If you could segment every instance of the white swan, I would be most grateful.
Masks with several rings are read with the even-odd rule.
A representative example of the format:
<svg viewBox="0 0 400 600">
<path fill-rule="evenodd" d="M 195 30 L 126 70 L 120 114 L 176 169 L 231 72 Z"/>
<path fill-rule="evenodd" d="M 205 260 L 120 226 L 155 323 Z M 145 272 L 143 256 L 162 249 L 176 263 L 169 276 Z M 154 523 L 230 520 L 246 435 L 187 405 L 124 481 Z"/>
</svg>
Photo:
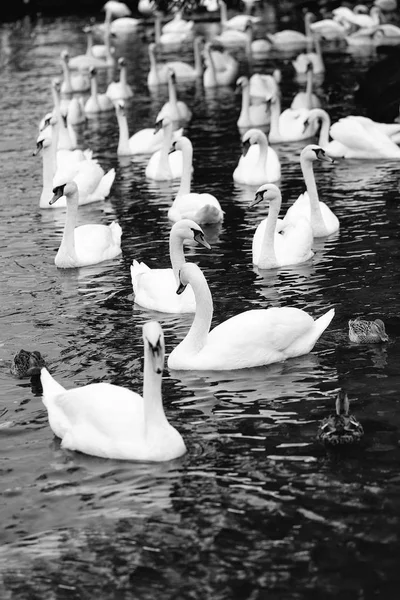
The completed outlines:
<svg viewBox="0 0 400 600">
<path fill-rule="evenodd" d="M 196 311 L 193 323 L 186 337 L 171 353 L 168 359 L 169 369 L 186 370 L 229 370 L 260 366 L 283 361 L 287 359 L 309 353 L 334 316 L 333 308 L 315 321 L 305 311 L 292 307 L 247 310 L 229 319 L 209 331 L 213 314 L 213 306 L 211 294 L 205 278 L 199 267 L 193 263 L 187 263 L 180 269 L 180 293 L 188 283 L 192 286 L 196 300 Z"/>
<path fill-rule="evenodd" d="M 105 14 L 104 30 L 107 31 L 107 27 L 109 27 L 110 32 L 117 36 L 125 36 L 135 32 L 140 24 L 142 20 L 130 17 L 131 11 L 127 5 L 121 2 L 118 2 L 114 0 L 108 0 L 103 7 Z M 112 17 L 117 17 L 113 21 Z M 108 20 L 109 25 L 106 24 Z"/>
<path fill-rule="evenodd" d="M 60 90 L 62 94 L 69 95 L 73 93 L 80 92 L 87 92 L 90 88 L 90 81 L 89 77 L 85 74 L 78 72 L 71 72 L 69 65 L 69 54 L 67 50 L 63 50 L 61 53 L 61 63 L 63 71 L 63 79 Z"/>
<path fill-rule="evenodd" d="M 306 89 L 305 91 L 298 92 L 294 97 L 291 104 L 290 108 L 296 110 L 301 109 L 305 109 L 309 110 L 321 107 L 321 102 L 319 98 L 313 92 L 313 63 L 309 62 L 307 66 L 306 75 L 307 78 Z"/>
<path fill-rule="evenodd" d="M 170 51 L 179 49 L 184 43 L 193 40 L 193 21 L 189 22 L 182 19 L 174 19 L 162 27 L 161 26 L 162 13 L 156 10 L 155 15 L 155 21 L 154 25 L 155 31 L 155 43 L 164 50 L 170 50 Z M 178 24 L 179 23 L 186 24 L 191 22 L 192 25 L 188 27 L 185 26 L 179 29 L 167 29 L 168 25 Z"/>
<path fill-rule="evenodd" d="M 277 222 L 282 200 L 280 190 L 273 184 L 268 183 L 261 186 L 256 192 L 255 199 L 251 207 L 263 200 L 269 201 L 269 207 L 268 216 L 258 226 L 254 235 L 252 245 L 252 262 L 261 269 L 271 269 L 283 266 L 302 263 L 310 259 L 314 254 L 312 250 L 313 234 L 310 222 L 307 218 L 300 218 L 291 226 L 284 227 L 277 232 Z"/>
<path fill-rule="evenodd" d="M 131 87 L 127 81 L 127 68 L 125 58 L 121 57 L 118 60 L 118 64 L 120 71 L 120 77 L 118 82 L 111 82 L 108 86 L 106 91 L 106 95 L 114 102 L 118 100 L 125 100 L 130 98 L 134 95 Z"/>
<path fill-rule="evenodd" d="M 310 31 L 318 37 L 324 39 L 328 41 L 333 40 L 340 40 L 345 38 L 348 32 L 346 28 L 343 24 L 333 19 L 324 19 L 317 21 L 310 24 Z"/>
<path fill-rule="evenodd" d="M 176 179 L 182 176 L 183 168 L 183 159 L 181 151 L 174 152 L 169 154 L 173 139 L 172 122 L 169 117 L 165 117 L 156 123 L 155 132 L 162 128 L 164 133 L 161 148 L 150 157 L 145 170 L 145 174 L 148 178 L 161 181 Z"/>
<path fill-rule="evenodd" d="M 250 95 L 251 99 L 266 102 L 266 97 L 270 97 L 279 93 L 280 93 L 279 86 L 281 79 L 281 70 L 275 69 L 272 75 L 268 74 L 255 73 L 251 75 L 249 79 Z"/>
<path fill-rule="evenodd" d="M 298 55 L 294 61 L 291 62 L 298 76 L 300 76 L 308 74 L 308 66 L 311 62 L 312 66 L 312 71 L 314 75 L 319 75 L 325 73 L 325 68 L 324 61 L 321 48 L 320 40 L 318 36 L 312 36 L 313 41 L 315 49 L 315 51 L 311 51 L 302 53 Z"/>
<path fill-rule="evenodd" d="M 164 413 L 161 391 L 165 347 L 162 330 L 158 322 L 150 321 L 143 325 L 144 357 L 143 396 L 122 387 L 106 383 L 96 383 L 67 390 L 58 383 L 43 366 L 41 373 L 41 381 L 43 389 L 43 402 L 47 410 L 50 427 L 55 435 L 61 439 L 61 446 L 66 449 L 104 458 L 127 460 L 152 461 L 165 461 L 177 458 L 187 452 L 184 442 L 178 431 L 170 425 Z"/>
<path fill-rule="evenodd" d="M 81 124 L 86 122 L 86 116 L 84 110 L 84 100 L 82 96 L 75 96 L 70 99 L 68 106 L 66 118 L 67 120 L 67 128 L 70 124 L 72 126 Z"/>
<path fill-rule="evenodd" d="M 162 63 L 157 62 L 155 53 L 156 49 L 156 44 L 154 43 L 149 44 L 148 49 L 150 64 L 150 69 L 147 78 L 147 83 L 148 87 L 156 86 L 168 83 L 168 77 L 169 69 L 173 69 L 177 82 L 185 81 L 187 82 L 194 81 L 203 74 L 200 47 L 202 40 L 201 36 L 194 39 L 194 66 L 191 65 L 182 61 L 170 61 Z"/>
<path fill-rule="evenodd" d="M 227 5 L 224 0 L 219 0 L 220 10 L 220 20 L 221 24 L 224 29 L 232 29 L 240 31 L 244 31 L 249 22 L 253 24 L 259 23 L 261 21 L 261 17 L 254 16 L 246 14 L 238 14 L 228 19 Z"/>
<path fill-rule="evenodd" d="M 177 10 L 174 15 L 173 19 L 166 23 L 162 28 L 163 33 L 183 33 L 192 32 L 194 25 L 194 20 L 188 21 L 183 19 L 182 10 Z"/>
<path fill-rule="evenodd" d="M 339 220 L 325 203 L 319 200 L 313 169 L 313 162 L 317 160 L 324 161 L 332 163 L 333 161 L 325 152 L 321 147 L 312 144 L 307 146 L 302 150 L 300 160 L 301 167 L 306 186 L 307 191 L 298 198 L 288 210 L 283 221 L 284 226 L 296 223 L 301 216 L 307 217 L 310 221 L 314 237 L 324 237 L 336 233 L 339 229 Z"/>
<path fill-rule="evenodd" d="M 372 27 L 380 24 L 380 9 L 377 7 L 372 7 L 369 14 L 352 10 L 348 7 L 340 6 L 332 11 L 334 18 L 345 25 L 352 25 L 359 29 Z"/>
<path fill-rule="evenodd" d="M 175 84 L 176 79 L 175 74 L 171 67 L 168 72 L 168 90 L 169 100 L 163 105 L 156 118 L 157 122 L 165 116 L 168 116 L 172 121 L 177 122 L 185 121 L 186 122 L 190 121 L 192 114 L 191 110 L 188 107 L 185 102 L 178 100 Z"/>
<path fill-rule="evenodd" d="M 77 148 L 77 136 L 75 131 L 72 126 L 68 121 L 68 112 L 70 101 L 68 100 L 61 100 L 60 96 L 61 90 L 61 83 L 60 79 L 56 78 L 52 80 L 52 94 L 54 105 L 53 114 L 55 115 L 58 125 L 58 129 L 57 148 L 60 149 L 72 150 Z M 43 120 L 39 127 L 40 131 L 43 127 Z"/>
<path fill-rule="evenodd" d="M 161 148 L 164 135 L 164 129 L 160 128 L 157 132 L 154 128 L 145 128 L 138 131 L 129 138 L 129 132 L 127 118 L 125 112 L 125 102 L 121 100 L 115 104 L 117 120 L 119 128 L 119 140 L 117 150 L 118 156 L 125 156 L 145 154 L 152 154 Z M 173 141 L 182 136 L 183 128 L 173 131 Z"/>
<path fill-rule="evenodd" d="M 279 94 L 275 94 L 269 99 L 271 111 L 269 139 L 270 143 L 288 142 L 306 139 L 314 136 L 317 129 L 317 123 L 308 123 L 307 121 L 309 110 L 304 108 L 295 110 L 291 108 L 284 110 L 281 114 L 281 103 Z"/>
<path fill-rule="evenodd" d="M 204 47 L 204 52 L 206 68 L 204 69 L 203 76 L 203 84 L 205 88 L 210 88 L 230 85 L 236 81 L 239 70 L 239 64 L 237 60 L 227 52 L 212 52 L 213 45 L 211 43 L 207 42 Z"/>
<path fill-rule="evenodd" d="M 279 159 L 275 150 L 268 146 L 268 139 L 265 133 L 258 129 L 250 129 L 243 135 L 242 140 L 243 153 L 239 160 L 238 164 L 233 173 L 233 177 L 234 181 L 240 184 L 251 185 L 261 185 L 267 182 L 274 182 L 279 180 L 281 176 L 281 168 Z"/>
<path fill-rule="evenodd" d="M 112 101 L 106 93 L 98 94 L 97 77 L 97 72 L 95 68 L 91 66 L 90 70 L 91 88 L 91 92 L 90 96 L 85 103 L 84 110 L 87 115 L 97 114 L 101 112 L 105 112 L 109 111 L 114 110 L 114 105 Z"/>
<path fill-rule="evenodd" d="M 200 224 L 209 224 L 221 222 L 224 215 L 219 202 L 216 197 L 208 193 L 194 193 L 190 191 L 191 183 L 192 163 L 193 149 L 190 140 L 183 136 L 173 143 L 173 151 L 172 156 L 176 151 L 182 153 L 183 163 L 183 168 L 179 190 L 168 212 L 168 217 L 173 221 L 189 218 Z"/>
<path fill-rule="evenodd" d="M 79 199 L 78 186 L 72 178 L 73 170 L 71 169 L 56 175 L 53 182 L 53 197 L 50 201 L 51 205 L 64 195 L 67 202 L 67 212 L 65 226 L 62 241 L 54 261 L 57 268 L 74 268 L 97 264 L 104 261 L 112 259 L 121 254 L 121 239 L 122 231 L 120 225 L 115 221 L 108 226 L 97 224 L 89 224 L 76 227 Z"/>
<path fill-rule="evenodd" d="M 314 18 L 314 14 L 307 12 L 304 18 L 305 30 L 305 34 L 302 33 L 296 30 L 284 30 L 277 32 L 274 34 L 267 34 L 267 39 L 276 47 L 282 49 L 290 49 L 308 45 L 311 41 L 310 28 L 311 23 Z"/>
<path fill-rule="evenodd" d="M 198 224 L 189 219 L 182 219 L 174 224 L 171 229 L 169 239 L 169 245 L 170 259 L 172 268 L 149 268 L 145 263 L 134 260 L 131 269 L 131 278 L 136 304 L 148 309 L 168 313 L 184 313 L 195 312 L 196 306 L 193 290 L 189 286 L 181 295 L 175 294 L 179 283 L 179 271 L 185 263 L 184 243 L 189 241 L 196 242 L 209 249 L 211 248 L 204 236 L 204 232 Z"/>
<path fill-rule="evenodd" d="M 243 32 L 236 29 L 225 29 L 218 35 L 213 38 L 213 42 L 216 42 L 220 44 L 225 48 L 234 49 L 244 47 L 247 51 L 251 53 L 252 44 L 253 38 L 253 30 L 251 22 L 249 20 Z"/>
<path fill-rule="evenodd" d="M 92 52 L 93 42 L 93 33 L 92 28 L 88 26 L 84 28 L 84 32 L 86 33 L 87 37 L 87 48 L 86 53 L 82 55 L 78 55 L 74 56 L 69 59 L 69 69 L 89 70 L 92 66 L 99 69 L 106 68 L 114 65 L 114 60 L 112 56 L 108 59 L 103 59 L 95 57 Z"/>
<path fill-rule="evenodd" d="M 240 114 L 237 123 L 238 128 L 259 127 L 267 125 L 270 120 L 269 112 L 267 110 L 266 104 L 262 102 L 252 104 L 250 98 L 250 90 L 249 79 L 244 76 L 240 76 L 236 82 L 237 88 L 241 89 L 242 102 Z"/>
</svg>

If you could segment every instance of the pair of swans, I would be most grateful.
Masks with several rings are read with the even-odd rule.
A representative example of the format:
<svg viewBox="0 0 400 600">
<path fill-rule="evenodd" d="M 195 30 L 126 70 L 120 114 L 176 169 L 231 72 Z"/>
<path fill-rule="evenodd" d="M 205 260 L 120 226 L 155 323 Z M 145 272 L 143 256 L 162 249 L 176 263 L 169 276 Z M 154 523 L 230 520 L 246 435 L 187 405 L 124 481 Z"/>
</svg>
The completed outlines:
<svg viewBox="0 0 400 600">
<path fill-rule="evenodd" d="M 162 129 L 163 131 L 163 136 L 160 149 L 155 152 L 150 158 L 146 166 L 145 174 L 148 178 L 159 181 L 165 181 L 175 179 L 181 177 L 183 172 L 183 158 L 181 150 L 171 153 L 170 152 L 173 140 L 173 125 L 171 119 L 167 116 L 157 121 L 155 128 L 156 133 Z"/>
<path fill-rule="evenodd" d="M 168 23 L 162 27 L 161 25 L 162 13 L 155 11 L 155 21 L 154 25 L 155 31 L 155 41 L 158 46 L 165 50 L 171 51 L 172 50 L 179 49 L 184 43 L 193 40 L 193 21 L 187 21 L 182 18 L 180 10 L 178 11 L 173 19 Z"/>
<path fill-rule="evenodd" d="M 148 309 L 168 313 L 190 313 L 196 311 L 196 304 L 192 288 L 188 286 L 182 294 L 178 295 L 176 291 L 179 284 L 179 271 L 185 263 L 184 243 L 197 243 L 210 250 L 210 246 L 205 239 L 203 230 L 197 223 L 189 219 L 182 219 L 174 224 L 171 229 L 169 239 L 169 253 L 172 268 L 156 269 L 149 268 L 145 263 L 134 260 L 131 269 L 131 278 L 136 304 Z"/>
<path fill-rule="evenodd" d="M 281 106 L 280 93 L 275 93 L 268 100 L 270 107 L 271 114 L 270 119 L 270 126 L 269 139 L 270 143 L 288 142 L 306 139 L 314 136 L 318 127 L 317 123 L 307 121 L 310 110 L 304 108 L 296 109 L 290 108 L 281 112 Z"/>
<path fill-rule="evenodd" d="M 249 310 L 238 314 L 210 330 L 213 313 L 212 297 L 206 280 L 200 268 L 195 263 L 185 263 L 179 273 L 180 283 L 178 293 L 182 292 L 187 285 L 191 284 L 196 300 L 196 310 L 194 320 L 186 336 L 171 353 L 168 359 L 168 368 L 179 370 L 230 370 L 261 366 L 283 361 L 287 359 L 309 353 L 334 316 L 334 308 L 315 320 L 305 311 L 292 307 Z"/>
<path fill-rule="evenodd" d="M 314 79 L 314 69 L 313 64 L 310 60 L 306 67 L 306 87 L 305 91 L 298 92 L 294 97 L 291 104 L 290 108 L 295 110 L 300 109 L 305 109 L 309 110 L 321 107 L 321 101 L 313 91 Z"/>
<path fill-rule="evenodd" d="M 312 67 L 312 71 L 314 75 L 322 75 L 325 71 L 325 67 L 321 47 L 319 36 L 313 35 L 312 38 L 315 51 L 311 51 L 300 53 L 292 63 L 298 77 L 301 77 L 308 74 L 309 63 L 311 63 Z"/>
<path fill-rule="evenodd" d="M 65 197 L 67 208 L 66 221 L 62 241 L 55 258 L 55 265 L 59 268 L 74 268 L 94 265 L 104 261 L 112 259 L 121 254 L 121 239 L 122 231 L 120 226 L 116 221 L 107 226 L 99 224 L 89 224 L 76 227 L 78 212 L 79 196 L 78 187 L 73 178 L 76 171 L 72 166 L 61 173 L 56 174 L 53 183 L 53 196 L 50 201 L 50 205 L 54 204 L 60 197 Z"/>
<path fill-rule="evenodd" d="M 230 85 L 236 81 L 239 70 L 239 64 L 237 60 L 222 48 L 220 46 L 207 42 L 204 47 L 204 52 L 205 68 L 203 74 L 203 84 L 205 88 L 211 88 Z"/>
<path fill-rule="evenodd" d="M 360 159 L 400 159 L 400 149 L 397 145 L 400 140 L 400 124 L 377 123 L 366 117 L 353 115 L 341 119 L 332 125 L 328 113 L 321 109 L 315 109 L 309 112 L 308 122 L 321 123 L 319 143 L 331 156 L 338 157 Z M 333 138 L 330 142 L 329 135 Z"/>
<path fill-rule="evenodd" d="M 130 98 L 134 95 L 131 87 L 127 81 L 127 68 L 126 61 L 124 57 L 120 57 L 118 60 L 118 65 L 120 70 L 120 74 L 119 81 L 110 83 L 107 88 L 106 94 L 114 103 L 118 100 L 125 100 Z"/>
<path fill-rule="evenodd" d="M 216 197 L 208 193 L 197 193 L 191 192 L 191 183 L 193 151 L 192 144 L 188 138 L 182 136 L 172 144 L 172 156 L 178 151 L 182 156 L 183 165 L 180 186 L 176 196 L 171 206 L 168 211 L 168 216 L 170 220 L 175 221 L 182 219 L 191 219 L 200 224 L 215 224 L 223 221 L 224 213 Z"/>
<path fill-rule="evenodd" d="M 164 134 L 164 128 L 162 127 L 157 130 L 154 128 L 145 128 L 137 132 L 130 137 L 127 119 L 125 109 L 125 104 L 122 100 L 116 103 L 116 113 L 119 130 L 119 138 L 117 152 L 118 156 L 127 156 L 145 154 L 153 154 L 161 148 L 163 144 Z M 183 128 L 172 132 L 172 140 L 175 140 L 182 136 Z"/>
<path fill-rule="evenodd" d="M 245 133 L 242 138 L 242 155 L 239 160 L 238 164 L 233 173 L 233 180 L 237 183 L 247 185 L 261 185 L 266 182 L 271 182 L 278 181 L 281 176 L 281 168 L 279 159 L 275 150 L 268 145 L 268 139 L 265 133 L 258 129 L 252 128 Z"/>
<path fill-rule="evenodd" d="M 169 424 L 164 411 L 162 397 L 162 376 L 165 358 L 165 348 L 162 328 L 158 322 L 150 321 L 143 325 L 144 359 L 143 382 L 143 396 L 125 388 L 107 383 L 96 383 L 67 390 L 58 383 L 44 367 L 41 371 L 41 381 L 43 389 L 43 402 L 47 410 L 50 428 L 57 437 L 61 439 L 61 446 L 66 449 L 104 458 L 127 460 L 154 461 L 166 461 L 181 457 L 186 451 L 185 444 L 179 432 Z"/>
<path fill-rule="evenodd" d="M 192 116 L 192 112 L 184 102 L 178 100 L 177 96 L 176 85 L 175 87 L 176 79 L 175 74 L 172 68 L 169 68 L 168 75 L 168 93 L 169 99 L 162 107 L 155 120 L 158 121 L 165 116 L 169 117 L 174 122 L 189 122 Z"/>
<path fill-rule="evenodd" d="M 156 55 L 156 49 L 157 47 L 155 43 L 150 43 L 148 47 L 150 66 L 149 72 L 147 78 L 147 83 L 148 87 L 152 87 L 168 83 L 169 71 L 171 69 L 173 70 L 177 81 L 183 81 L 188 82 L 193 81 L 202 76 L 202 71 L 201 52 L 200 48 L 202 41 L 201 37 L 194 38 L 194 66 L 182 61 L 170 61 L 161 63 L 157 62 Z"/>
<path fill-rule="evenodd" d="M 266 104 L 262 102 L 251 102 L 250 87 L 249 79 L 245 76 L 242 76 L 237 79 L 236 84 L 237 88 L 241 89 L 242 102 L 240 114 L 237 123 L 238 128 L 259 127 L 267 125 L 270 119 Z"/>
<path fill-rule="evenodd" d="M 69 61 L 69 54 L 67 50 L 63 50 L 61 53 L 61 62 L 63 73 L 63 80 L 61 86 L 61 93 L 68 96 L 74 93 L 84 93 L 90 90 L 90 80 L 86 73 L 75 72 L 71 72 Z"/>
</svg>

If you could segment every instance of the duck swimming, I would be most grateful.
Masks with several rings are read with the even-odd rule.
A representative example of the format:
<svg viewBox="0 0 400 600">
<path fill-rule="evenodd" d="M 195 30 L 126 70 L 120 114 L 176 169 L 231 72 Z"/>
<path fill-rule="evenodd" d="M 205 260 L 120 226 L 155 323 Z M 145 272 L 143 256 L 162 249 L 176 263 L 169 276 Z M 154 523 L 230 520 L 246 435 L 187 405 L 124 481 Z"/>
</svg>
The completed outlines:
<svg viewBox="0 0 400 600">
<path fill-rule="evenodd" d="M 389 338 L 385 330 L 385 325 L 381 319 L 377 319 L 373 321 L 368 321 L 357 318 L 353 320 L 349 320 L 349 337 L 350 341 L 358 344 L 387 342 Z"/>
<path fill-rule="evenodd" d="M 326 446 L 334 447 L 354 444 L 359 443 L 364 434 L 363 427 L 353 415 L 349 414 L 349 402 L 347 394 L 341 389 L 337 395 L 336 404 L 336 414 L 329 416 L 322 421 L 318 430 L 317 437 L 318 441 L 322 443 Z"/>
</svg>

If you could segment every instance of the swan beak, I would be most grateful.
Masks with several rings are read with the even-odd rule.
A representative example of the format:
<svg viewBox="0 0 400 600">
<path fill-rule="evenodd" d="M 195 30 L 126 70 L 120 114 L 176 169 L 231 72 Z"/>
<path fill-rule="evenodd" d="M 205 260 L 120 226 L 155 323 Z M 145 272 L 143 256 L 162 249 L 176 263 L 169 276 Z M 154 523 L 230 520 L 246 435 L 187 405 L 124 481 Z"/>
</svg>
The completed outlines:
<svg viewBox="0 0 400 600">
<path fill-rule="evenodd" d="M 53 194 L 54 194 L 52 198 L 49 202 L 50 205 L 54 204 L 56 201 L 64 195 L 64 191 L 65 185 L 60 185 L 62 186 L 55 187 L 53 190 Z"/>
<path fill-rule="evenodd" d="M 65 127 L 67 127 L 67 117 L 66 115 L 62 115 L 62 119 Z"/>
<path fill-rule="evenodd" d="M 155 345 L 153 345 L 148 339 L 149 348 L 153 358 L 155 362 L 159 363 L 160 361 L 164 362 L 164 356 L 163 349 L 161 341 L 161 337 L 159 337 Z M 155 363 L 154 368 L 155 366 L 154 371 L 158 374 L 162 374 L 163 369 Z"/>
<path fill-rule="evenodd" d="M 161 119 L 155 123 L 154 132 L 154 134 L 158 132 L 162 127 L 163 123 L 163 120 Z"/>
<path fill-rule="evenodd" d="M 324 150 L 320 149 L 317 153 L 317 158 L 321 161 L 327 162 L 332 164 L 335 162 L 333 158 L 328 155 Z"/>
<path fill-rule="evenodd" d="M 306 131 L 310 124 L 309 119 L 307 119 L 304 121 L 303 128 L 303 134 Z"/>
<path fill-rule="evenodd" d="M 208 249 L 211 249 L 211 247 L 204 237 L 204 233 L 199 231 L 196 231 L 194 234 L 194 240 L 201 245 Z"/>
<path fill-rule="evenodd" d="M 186 284 L 183 284 L 181 281 L 175 293 L 179 295 L 183 293 L 186 288 Z"/>
<path fill-rule="evenodd" d="M 250 145 L 250 140 L 246 140 L 246 141 L 242 143 L 242 155 L 245 157 L 247 154 L 249 150 L 251 143 Z"/>
<path fill-rule="evenodd" d="M 43 148 L 43 140 L 37 142 L 36 148 L 33 152 L 32 155 L 34 156 L 38 155 Z"/>
<path fill-rule="evenodd" d="M 250 209 L 257 205 L 257 204 L 263 200 L 263 192 L 257 192 L 253 201 L 248 207 Z"/>
</svg>

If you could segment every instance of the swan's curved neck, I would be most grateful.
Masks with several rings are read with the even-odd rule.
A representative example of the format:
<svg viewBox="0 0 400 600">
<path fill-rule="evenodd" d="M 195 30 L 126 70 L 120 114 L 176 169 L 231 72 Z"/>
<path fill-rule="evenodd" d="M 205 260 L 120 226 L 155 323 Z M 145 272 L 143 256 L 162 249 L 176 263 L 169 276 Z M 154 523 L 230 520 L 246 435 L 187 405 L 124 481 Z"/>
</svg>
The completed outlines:
<svg viewBox="0 0 400 600">
<path fill-rule="evenodd" d="M 308 68 L 307 72 L 306 91 L 306 98 L 307 106 L 310 110 L 312 107 L 312 101 L 313 81 L 313 70 Z"/>
<path fill-rule="evenodd" d="M 124 155 L 130 155 L 129 138 L 129 130 L 128 125 L 127 118 L 124 114 L 117 113 L 117 118 L 119 129 L 119 139 L 117 151 L 117 154 Z"/>
<path fill-rule="evenodd" d="M 93 43 L 93 38 L 92 33 L 93 32 L 89 31 L 87 33 L 87 44 L 86 55 L 92 57 L 93 55 L 92 51 Z"/>
<path fill-rule="evenodd" d="M 67 209 L 65 225 L 62 239 L 59 250 L 59 253 L 66 255 L 76 261 L 75 242 L 74 232 L 76 224 L 79 198 L 78 191 L 77 189 L 67 197 Z"/>
<path fill-rule="evenodd" d="M 169 152 L 172 142 L 172 138 L 173 134 L 172 129 L 172 124 L 171 122 L 163 127 L 163 139 L 162 144 L 160 149 L 160 153 L 159 164 L 158 169 L 166 172 L 170 178 L 171 172 L 169 161 Z"/>
<path fill-rule="evenodd" d="M 203 348 L 206 343 L 211 324 L 213 313 L 213 303 L 211 293 L 206 280 L 203 274 L 201 272 L 191 283 L 195 297 L 196 305 L 196 310 L 194 320 L 188 333 L 182 343 L 187 351 L 191 353 L 197 353 Z"/>
<path fill-rule="evenodd" d="M 161 390 L 162 380 L 162 374 L 156 373 L 150 355 L 150 349 L 146 347 L 144 356 L 143 385 L 144 424 L 145 429 L 145 433 L 149 433 L 149 430 L 153 427 L 165 423 L 166 419 L 163 407 Z"/>
<path fill-rule="evenodd" d="M 64 85 L 63 89 L 66 94 L 72 93 L 73 91 L 71 80 L 71 75 L 67 59 L 62 59 L 62 67 L 63 71 Z"/>
<path fill-rule="evenodd" d="M 161 26 L 161 15 L 157 12 L 156 11 L 154 25 L 155 42 L 160 45 L 161 37 L 161 31 L 162 33 Z"/>
<path fill-rule="evenodd" d="M 201 76 L 203 72 L 202 60 L 200 47 L 201 41 L 199 38 L 195 38 L 194 43 L 194 68 L 196 72 L 197 76 Z"/>
<path fill-rule="evenodd" d="M 248 123 L 250 120 L 250 91 L 249 87 L 248 82 L 246 82 L 242 84 L 242 96 L 241 113 L 239 118 L 245 118 Z"/>
<path fill-rule="evenodd" d="M 51 125 L 51 143 L 50 147 L 52 159 L 53 168 L 53 172 L 52 176 L 53 178 L 57 168 L 57 152 L 59 136 L 59 123 L 57 119 L 57 122 Z"/>
<path fill-rule="evenodd" d="M 158 80 L 158 75 L 157 64 L 154 47 L 153 48 L 150 44 L 148 49 L 150 65 L 150 70 L 155 76 Z"/>
<path fill-rule="evenodd" d="M 120 76 L 119 81 L 122 87 L 125 88 L 127 87 L 127 68 L 125 64 L 121 66 L 120 71 Z"/>
<path fill-rule="evenodd" d="M 268 215 L 264 234 L 261 249 L 258 265 L 260 269 L 269 268 L 276 266 L 277 262 L 275 251 L 275 234 L 277 221 L 281 204 L 281 200 L 278 201 L 270 202 Z"/>
<path fill-rule="evenodd" d="M 323 233 L 326 229 L 321 212 L 317 188 L 314 174 L 312 161 L 301 158 L 300 163 L 310 202 L 311 216 L 311 224 L 314 234 L 323 235 Z"/>
<path fill-rule="evenodd" d="M 182 146 L 182 157 L 183 161 L 182 170 L 182 174 L 179 188 L 177 196 L 185 195 L 190 193 L 191 185 L 192 162 L 193 160 L 193 149 L 191 143 L 184 143 Z"/>
<path fill-rule="evenodd" d="M 183 243 L 185 238 L 178 233 L 176 233 L 172 228 L 169 241 L 169 248 L 171 264 L 175 277 L 178 288 L 179 282 L 179 272 L 182 267 L 185 263 L 185 259 Z"/>
<path fill-rule="evenodd" d="M 268 142 L 266 137 L 262 135 L 261 135 L 257 138 L 257 142 L 259 147 L 259 154 L 257 164 L 257 168 L 260 169 L 265 169 L 268 153 Z"/>
<path fill-rule="evenodd" d="M 212 54 L 209 48 L 208 47 L 206 51 L 209 59 L 208 64 L 208 69 L 210 77 L 211 82 L 215 87 L 217 84 L 217 78 L 215 65 L 213 59 Z"/>
<path fill-rule="evenodd" d="M 270 138 L 275 139 L 280 139 L 280 131 L 279 120 L 281 112 L 281 105 L 279 95 L 276 95 L 270 105 L 271 116 L 270 121 Z"/>
<path fill-rule="evenodd" d="M 222 26 L 225 26 L 228 19 L 227 7 L 226 3 L 222 0 L 220 0 L 220 22 Z"/>
<path fill-rule="evenodd" d="M 98 101 L 98 94 L 97 79 L 95 75 L 93 75 L 92 74 L 90 83 L 91 85 L 91 97 L 97 111 L 100 111 L 100 107 Z"/>
<path fill-rule="evenodd" d="M 321 126 L 319 139 L 318 143 L 323 149 L 327 146 L 329 142 L 329 132 L 331 123 L 329 115 L 326 111 L 321 111 L 318 118 L 320 118 L 321 122 Z"/>
</svg>

